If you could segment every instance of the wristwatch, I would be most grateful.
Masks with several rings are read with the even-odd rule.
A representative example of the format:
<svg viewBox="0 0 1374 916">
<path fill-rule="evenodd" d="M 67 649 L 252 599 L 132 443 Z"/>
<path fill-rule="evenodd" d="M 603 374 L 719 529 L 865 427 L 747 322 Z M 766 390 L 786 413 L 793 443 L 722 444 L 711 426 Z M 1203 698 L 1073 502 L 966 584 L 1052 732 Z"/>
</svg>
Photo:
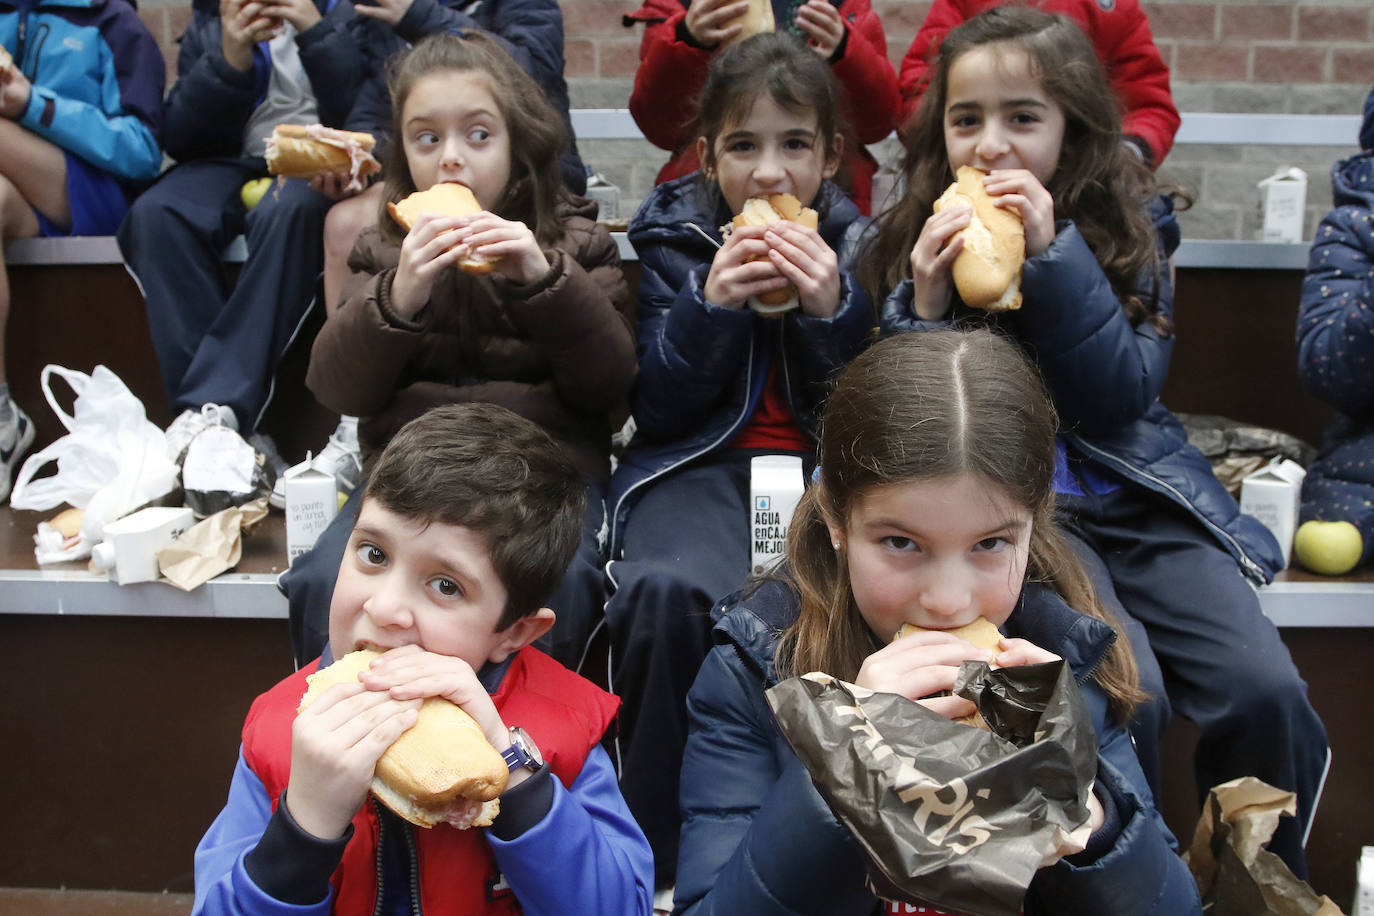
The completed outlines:
<svg viewBox="0 0 1374 916">
<path fill-rule="evenodd" d="M 521 727 L 509 727 L 509 733 L 511 744 L 502 754 L 502 758 L 506 761 L 509 771 L 513 772 L 523 766 L 532 772 L 539 770 L 543 765 L 544 761 L 537 747 L 529 736 Z"/>
</svg>

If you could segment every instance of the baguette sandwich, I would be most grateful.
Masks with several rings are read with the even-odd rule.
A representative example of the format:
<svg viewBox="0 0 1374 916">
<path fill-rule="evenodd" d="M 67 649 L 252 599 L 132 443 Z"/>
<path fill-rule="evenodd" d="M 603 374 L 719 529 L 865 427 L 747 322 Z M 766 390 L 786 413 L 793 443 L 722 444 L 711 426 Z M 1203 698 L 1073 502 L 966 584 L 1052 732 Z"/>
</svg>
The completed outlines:
<svg viewBox="0 0 1374 916">
<path fill-rule="evenodd" d="M 953 629 L 936 631 L 910 624 L 903 624 L 895 635 L 894 640 L 919 632 L 944 632 L 969 642 L 980 648 L 987 649 L 995 653 L 999 651 L 1001 635 L 997 628 L 985 618 L 980 617 L 969 624 Z M 970 715 L 953 721 L 987 730 L 991 729 L 978 711 Z M 991 667 L 997 667 L 994 662 Z"/>
<path fill-rule="evenodd" d="M 962 235 L 964 247 L 955 259 L 952 271 L 955 284 L 961 299 L 969 306 L 995 312 L 1016 309 L 1021 305 L 1020 281 L 1025 252 L 1024 228 L 1020 217 L 1014 210 L 998 207 L 983 185 L 984 172 L 962 165 L 957 172 L 957 179 L 934 204 L 934 211 L 938 212 L 948 206 L 967 205 L 973 210 L 970 224 L 957 235 Z"/>
<path fill-rule="evenodd" d="M 453 217 L 469 215 L 480 212 L 482 208 L 469 188 L 457 182 L 441 182 L 424 191 L 416 191 L 400 201 L 387 203 L 388 212 L 408 233 L 423 212 Z M 464 272 L 476 275 L 490 274 L 501 258 L 487 258 L 473 252 L 459 258 L 458 267 Z"/>
<path fill-rule="evenodd" d="M 732 45 L 758 34 L 776 31 L 774 14 L 771 0 L 750 0 L 747 10 L 724 25 L 727 28 L 738 23 L 741 27 L 740 32 L 726 42 L 726 46 Z"/>
<path fill-rule="evenodd" d="M 810 208 L 803 207 L 798 199 L 790 193 L 780 193 L 746 200 L 739 214 L 733 218 L 730 229 L 748 226 L 765 226 L 773 222 L 784 220 L 813 229 L 818 228 L 818 212 Z M 780 314 L 797 306 L 797 290 L 789 283 L 785 288 L 749 297 L 750 307 L 761 314 L 772 316 Z"/>
<path fill-rule="evenodd" d="M 498 797 L 507 785 L 509 770 L 500 754 L 490 745 L 478 724 L 461 708 L 446 700 L 430 697 L 423 702 L 416 723 L 401 735 L 379 759 L 370 790 L 383 804 L 410 823 L 427 828 L 443 822 L 462 830 L 472 826 L 489 826 L 499 811 Z M 374 649 L 363 649 L 347 654 L 306 679 L 309 687 L 298 708 L 304 710 L 322 693 L 334 684 L 355 682 L 381 652 Z"/>
<path fill-rule="evenodd" d="M 371 155 L 376 141 L 370 134 L 329 128 L 319 124 L 311 125 L 281 124 L 275 127 L 273 135 L 267 138 L 265 156 L 270 174 L 286 177 L 307 179 L 330 174 L 347 174 L 350 178 L 349 188 L 362 189 L 361 178 L 380 170 L 380 163 Z"/>
</svg>

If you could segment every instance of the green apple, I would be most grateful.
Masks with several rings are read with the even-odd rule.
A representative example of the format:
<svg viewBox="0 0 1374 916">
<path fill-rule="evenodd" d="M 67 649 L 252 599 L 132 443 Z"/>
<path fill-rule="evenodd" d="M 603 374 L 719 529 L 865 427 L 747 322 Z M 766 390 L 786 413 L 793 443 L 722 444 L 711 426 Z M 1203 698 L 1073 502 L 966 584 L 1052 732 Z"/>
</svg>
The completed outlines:
<svg viewBox="0 0 1374 916">
<path fill-rule="evenodd" d="M 247 181 L 241 188 L 241 198 L 247 210 L 251 210 L 255 207 L 270 188 L 274 180 L 270 176 Z"/>
<path fill-rule="evenodd" d="M 1329 522 L 1313 520 L 1302 524 L 1295 533 L 1294 552 L 1299 563 L 1310 571 L 1324 575 L 1342 575 L 1350 571 L 1359 563 L 1363 550 L 1362 536 L 1356 526 L 1346 520 Z"/>
</svg>

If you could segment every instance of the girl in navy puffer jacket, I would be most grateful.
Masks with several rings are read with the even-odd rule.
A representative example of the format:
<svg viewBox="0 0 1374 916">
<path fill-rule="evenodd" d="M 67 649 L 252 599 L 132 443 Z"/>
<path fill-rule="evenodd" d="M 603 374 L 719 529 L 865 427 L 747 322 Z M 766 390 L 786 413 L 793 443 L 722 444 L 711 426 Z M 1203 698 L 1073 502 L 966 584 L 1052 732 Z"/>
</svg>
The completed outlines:
<svg viewBox="0 0 1374 916">
<path fill-rule="evenodd" d="M 1054 524 L 1055 416 L 1035 370 L 1013 344 L 987 331 L 944 331 L 886 339 L 853 361 L 837 383 L 823 413 L 818 479 L 805 494 L 788 531 L 789 569 L 756 590 L 726 599 L 713 648 L 689 696 L 691 731 L 681 775 L 684 825 L 675 904 L 683 914 L 872 916 L 877 901 L 868 886 L 861 844 L 832 815 L 769 710 L 764 691 L 784 678 L 818 670 L 876 691 L 902 695 L 952 719 L 972 714 L 973 703 L 949 694 L 963 660 L 992 661 L 1005 668 L 1063 658 L 1074 674 L 1097 735 L 1097 776 L 1087 797 L 1089 837 L 1086 848 L 1034 871 L 1024 903 L 1024 913 L 1184 916 L 1201 912 L 1196 888 L 1153 804 L 1125 724 L 1139 695 L 1131 651 L 1113 632 L 1082 568 Z M 982 618 L 1004 634 L 995 653 L 981 649 L 948 632 Z M 951 820 L 938 815 L 921 827 L 932 845 L 951 832 Z M 969 798 L 972 814 L 992 815 L 984 798 Z M 892 641 L 908 622 L 928 631 Z M 914 912 L 913 907 L 888 903 L 882 913 Z M 885 845 L 870 835 L 868 849 Z"/>
<path fill-rule="evenodd" d="M 828 180 L 839 164 L 838 90 L 824 61 L 787 34 L 769 34 L 744 41 L 716 57 L 702 95 L 699 141 L 704 173 L 662 184 L 644 201 L 629 230 L 642 266 L 637 332 L 639 372 L 631 403 L 638 430 L 610 485 L 611 562 L 606 567 L 613 593 L 605 609 L 612 645 L 612 686 L 625 702 L 621 715 L 622 791 L 654 847 L 659 886 L 671 884 L 678 837 L 677 777 L 686 730 L 684 697 L 707 650 L 711 605 L 741 585 L 749 572 L 749 471 L 753 456 L 790 454 L 812 463 L 815 415 L 828 378 L 861 349 L 876 323 L 872 307 L 849 276 L 848 260 L 863 222 L 855 207 Z M 721 229 L 748 199 L 786 192 L 819 212 L 818 229 L 783 222 L 735 229 L 722 241 Z M 797 289 L 792 310 L 765 315 L 749 305 L 751 297 L 790 286 Z"/>
<path fill-rule="evenodd" d="M 1061 522 L 1104 596 L 1136 643 L 1143 684 L 1153 694 L 1132 725 L 1147 774 L 1157 774 L 1157 741 L 1168 719 L 1169 702 L 1202 730 L 1195 761 L 1199 796 L 1218 783 L 1247 774 L 1298 794 L 1299 817 L 1284 819 L 1270 846 L 1299 874 L 1306 874 L 1301 844 L 1317 800 L 1328 755 L 1324 730 L 1307 699 L 1306 688 L 1248 581 L 1266 582 L 1282 563 L 1276 541 L 1256 520 L 1243 515 L 1159 399 L 1172 347 L 1172 268 L 1166 263 L 1179 238 L 1169 199 L 1150 200 L 1156 189 L 1149 171 L 1122 147 L 1120 117 L 1090 43 L 1070 19 L 1010 6 L 988 11 L 949 33 L 908 138 L 907 196 L 880 225 L 878 241 L 864 262 L 866 289 L 884 297 L 883 331 L 922 330 L 975 321 L 991 323 L 1023 345 L 1042 371 L 1062 420 L 1056 481 Z M 932 205 L 961 165 L 982 169 L 986 190 L 1024 222 L 1026 257 L 1021 276 L 1022 307 L 992 316 L 966 308 L 953 288 L 950 266 L 965 244 L 958 234 L 970 221 L 970 208 L 954 206 L 931 216 Z"/>
<path fill-rule="evenodd" d="M 1374 94 L 1372 90 L 1365 104 L 1360 140 L 1364 152 L 1337 163 L 1331 172 L 1335 208 L 1322 220 L 1313 245 L 1304 282 L 1298 327 L 1299 369 L 1309 390 L 1342 412 L 1328 429 L 1319 459 L 1310 467 L 1303 488 L 1302 519 L 1306 528 L 1315 522 L 1344 523 L 1355 531 L 1343 531 L 1350 548 L 1344 559 L 1325 555 L 1302 536 L 1294 543 L 1297 562 L 1317 572 L 1339 575 L 1374 558 L 1374 421 Z"/>
</svg>

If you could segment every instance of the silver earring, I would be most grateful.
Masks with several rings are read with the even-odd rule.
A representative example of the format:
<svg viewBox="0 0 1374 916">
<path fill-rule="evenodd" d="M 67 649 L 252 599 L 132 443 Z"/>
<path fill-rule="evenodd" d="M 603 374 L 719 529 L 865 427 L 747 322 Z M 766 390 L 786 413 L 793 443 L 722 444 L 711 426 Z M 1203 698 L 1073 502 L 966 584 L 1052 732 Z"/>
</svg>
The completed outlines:
<svg viewBox="0 0 1374 916">
<path fill-rule="evenodd" d="M 837 551 L 841 548 L 839 542 L 832 542 L 832 548 Z"/>
</svg>

